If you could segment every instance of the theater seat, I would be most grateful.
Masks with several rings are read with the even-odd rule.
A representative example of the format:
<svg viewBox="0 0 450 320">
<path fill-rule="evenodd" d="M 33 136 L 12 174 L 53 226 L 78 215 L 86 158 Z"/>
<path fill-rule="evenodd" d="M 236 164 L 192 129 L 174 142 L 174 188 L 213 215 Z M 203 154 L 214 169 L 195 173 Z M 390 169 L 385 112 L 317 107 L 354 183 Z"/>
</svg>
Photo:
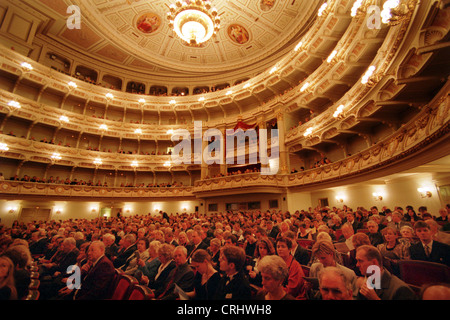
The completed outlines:
<svg viewBox="0 0 450 320">
<path fill-rule="evenodd" d="M 314 244 L 314 240 L 302 239 L 297 239 L 297 241 L 298 245 L 302 247 L 307 249 L 311 249 L 313 244 Z"/>
<path fill-rule="evenodd" d="M 450 283 L 450 268 L 443 264 L 431 262 L 416 260 L 400 260 L 398 263 L 400 274 L 401 279 L 405 282 L 410 285 L 419 286 L 429 283 L 439 282 Z"/>
<path fill-rule="evenodd" d="M 134 285 L 133 285 L 131 289 L 128 297 L 127 300 L 150 300 L 154 298 L 154 293 L 151 289 L 146 286 L 136 284 Z"/>
<path fill-rule="evenodd" d="M 40 296 L 40 292 L 37 290 L 29 290 L 28 294 L 25 299 L 26 300 L 38 300 Z"/>
<path fill-rule="evenodd" d="M 305 277 L 309 277 L 310 269 L 310 267 L 303 265 L 301 265 L 301 267 L 303 271 Z"/>
<path fill-rule="evenodd" d="M 129 275 L 125 274 L 119 274 L 118 276 L 118 280 L 114 289 L 112 296 L 110 300 L 126 300 L 128 297 L 133 286 L 133 285 L 137 285 L 138 283 L 137 279 Z"/>
</svg>

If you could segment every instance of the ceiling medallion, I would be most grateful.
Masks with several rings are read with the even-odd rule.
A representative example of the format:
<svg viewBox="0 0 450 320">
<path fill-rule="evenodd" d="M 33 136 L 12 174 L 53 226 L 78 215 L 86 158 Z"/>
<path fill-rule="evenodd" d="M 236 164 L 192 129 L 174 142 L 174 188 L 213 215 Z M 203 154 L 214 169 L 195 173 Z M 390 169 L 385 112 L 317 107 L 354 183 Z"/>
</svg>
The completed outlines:
<svg viewBox="0 0 450 320">
<path fill-rule="evenodd" d="M 211 10 L 211 1 L 195 0 L 187 0 L 183 1 L 179 0 L 174 4 L 170 5 L 170 12 L 167 13 L 167 17 L 169 21 L 169 27 L 171 27 L 177 36 L 187 45 L 196 47 L 203 46 L 203 44 L 216 35 L 220 28 L 220 17 L 217 12 L 217 9 L 213 8 Z"/>
</svg>

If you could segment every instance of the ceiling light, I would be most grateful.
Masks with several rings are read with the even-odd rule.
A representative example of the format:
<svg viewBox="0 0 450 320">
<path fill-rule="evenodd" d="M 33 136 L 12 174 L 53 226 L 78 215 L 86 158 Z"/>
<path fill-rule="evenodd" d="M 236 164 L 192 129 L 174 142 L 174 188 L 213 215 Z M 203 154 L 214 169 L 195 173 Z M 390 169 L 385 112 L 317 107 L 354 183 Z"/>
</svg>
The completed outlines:
<svg viewBox="0 0 450 320">
<path fill-rule="evenodd" d="M 300 91 L 303 92 L 308 88 L 310 84 L 308 83 L 310 82 L 306 82 L 301 88 Z"/>
<path fill-rule="evenodd" d="M 191 0 L 188 2 L 179 0 L 174 4 L 170 5 L 170 12 L 167 13 L 167 17 L 169 21 L 169 27 L 171 27 L 177 36 L 186 44 L 192 46 L 200 46 L 216 35 L 220 28 L 220 17 L 217 12 L 217 9 L 213 8 L 211 10 L 211 1 Z"/>
<path fill-rule="evenodd" d="M 318 13 L 319 18 L 321 15 L 322 17 L 322 15 L 326 8 L 328 4 L 326 3 L 325 3 L 319 8 Z"/>
<path fill-rule="evenodd" d="M 396 8 L 398 5 L 399 7 L 399 0 L 389 0 L 385 2 L 383 6 L 383 9 L 380 14 L 383 23 L 387 24 L 392 17 L 391 13 L 391 9 Z"/>
<path fill-rule="evenodd" d="M 307 128 L 305 133 L 304 134 L 305 138 L 306 137 L 312 134 L 312 128 L 310 127 L 311 128 Z"/>
<path fill-rule="evenodd" d="M 356 16 L 358 10 L 361 6 L 362 4 L 362 0 L 356 0 L 353 5 L 351 11 L 351 16 L 354 17 Z"/>
<path fill-rule="evenodd" d="M 362 84 L 366 84 L 367 83 L 369 78 L 371 77 L 373 73 L 376 68 L 375 66 L 370 66 L 366 72 L 363 76 L 361 82 Z"/>
<path fill-rule="evenodd" d="M 329 63 L 333 60 L 337 53 L 337 50 L 334 50 L 329 56 L 327 59 L 328 64 Z"/>
</svg>

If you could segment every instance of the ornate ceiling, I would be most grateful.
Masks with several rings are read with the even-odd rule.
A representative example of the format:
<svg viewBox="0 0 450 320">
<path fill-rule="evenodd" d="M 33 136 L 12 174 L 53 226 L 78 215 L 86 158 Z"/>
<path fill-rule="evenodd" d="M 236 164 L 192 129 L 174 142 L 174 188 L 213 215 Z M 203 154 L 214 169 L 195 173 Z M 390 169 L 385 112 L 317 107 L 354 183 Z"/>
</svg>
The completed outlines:
<svg viewBox="0 0 450 320">
<path fill-rule="evenodd" d="M 212 6 L 216 7 L 221 17 L 221 28 L 216 38 L 200 48 L 184 46 L 169 27 L 166 16 L 169 6 L 176 0 L 76 0 L 72 1 L 54 0 L 26 0 L 22 1 L 49 18 L 38 36 L 55 44 L 71 48 L 92 58 L 131 70 L 145 73 L 178 78 L 186 78 L 221 74 L 226 78 L 228 73 L 238 74 L 242 78 L 249 78 L 265 70 L 293 48 L 312 24 L 317 15 L 317 11 L 323 1 L 311 0 L 212 0 Z M 71 4 L 79 5 L 82 17 L 80 29 L 68 29 L 66 25 L 67 7 Z"/>
</svg>

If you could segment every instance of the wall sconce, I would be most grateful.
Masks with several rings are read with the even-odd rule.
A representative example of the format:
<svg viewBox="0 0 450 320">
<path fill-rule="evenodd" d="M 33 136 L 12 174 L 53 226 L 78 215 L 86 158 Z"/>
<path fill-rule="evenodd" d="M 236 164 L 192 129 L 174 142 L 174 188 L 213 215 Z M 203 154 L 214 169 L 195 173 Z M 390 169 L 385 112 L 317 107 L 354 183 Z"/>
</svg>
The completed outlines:
<svg viewBox="0 0 450 320">
<path fill-rule="evenodd" d="M 310 85 L 310 84 L 311 83 L 307 82 L 300 88 L 300 92 L 303 92 L 307 90 Z"/>
<path fill-rule="evenodd" d="M 13 206 L 9 207 L 8 208 L 8 212 L 11 214 L 13 214 L 17 212 L 17 207 Z"/>
<path fill-rule="evenodd" d="M 67 116 L 63 115 L 59 118 L 60 121 L 68 123 L 66 122 L 69 122 L 69 118 Z"/>
<path fill-rule="evenodd" d="M 55 153 L 52 154 L 51 159 L 51 163 L 53 164 L 62 159 L 61 155 L 60 154 L 55 152 Z"/>
<path fill-rule="evenodd" d="M 77 84 L 75 82 L 71 81 L 69 83 L 68 81 L 68 86 L 70 90 L 76 89 L 77 88 Z"/>
<path fill-rule="evenodd" d="M 100 158 L 96 158 L 93 162 L 97 169 L 100 165 L 102 165 L 102 160 Z"/>
<path fill-rule="evenodd" d="M 31 66 L 32 65 L 26 62 L 22 62 L 24 63 L 21 63 L 21 66 L 24 71 L 28 71 L 28 72 L 33 70 L 33 67 Z"/>
<path fill-rule="evenodd" d="M 138 101 L 140 105 L 144 105 L 146 102 L 146 100 L 142 98 L 140 99 L 138 100 L 140 101 Z"/>
<path fill-rule="evenodd" d="M 166 161 L 163 165 L 165 167 L 170 167 L 171 166 L 171 162 L 170 161 Z"/>
<path fill-rule="evenodd" d="M 92 207 L 91 209 L 91 213 L 94 214 L 98 213 L 97 212 L 97 208 L 96 207 Z"/>
<path fill-rule="evenodd" d="M 9 149 L 8 145 L 4 143 L 0 143 L 0 153 L 2 153 L 8 151 Z"/>
<path fill-rule="evenodd" d="M 130 214 L 131 212 L 131 208 L 129 207 L 125 207 L 124 210 L 125 213 Z"/>
<path fill-rule="evenodd" d="M 114 98 L 113 94 L 109 93 L 108 92 L 105 96 L 108 101 L 114 100 L 112 99 Z"/>
<path fill-rule="evenodd" d="M 374 193 L 372 194 L 373 196 L 375 201 L 380 201 L 384 198 L 383 197 L 380 193 Z"/>
<path fill-rule="evenodd" d="M 422 198 L 430 198 L 432 195 L 431 191 L 427 188 L 424 188 L 422 187 L 417 189 L 420 194 Z"/>
<path fill-rule="evenodd" d="M 8 102 L 8 106 L 15 107 L 13 108 L 19 109 L 21 108 L 21 104 L 18 101 L 12 100 Z"/>
<path fill-rule="evenodd" d="M 62 209 L 60 208 L 55 208 L 55 213 L 58 215 L 62 213 Z"/>
<path fill-rule="evenodd" d="M 336 196 L 337 203 L 338 202 L 343 203 L 344 200 L 343 196 Z"/>
</svg>

